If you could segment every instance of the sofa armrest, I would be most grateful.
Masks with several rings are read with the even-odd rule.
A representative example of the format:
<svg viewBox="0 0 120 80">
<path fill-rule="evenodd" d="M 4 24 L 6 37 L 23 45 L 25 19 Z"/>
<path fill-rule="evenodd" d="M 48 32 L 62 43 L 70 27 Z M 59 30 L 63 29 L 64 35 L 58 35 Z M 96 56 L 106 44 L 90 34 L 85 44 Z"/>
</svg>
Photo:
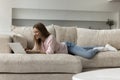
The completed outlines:
<svg viewBox="0 0 120 80">
<path fill-rule="evenodd" d="M 0 34 L 0 54 L 3 53 L 10 53 L 11 52 L 11 48 L 10 50 L 8 43 L 11 42 L 12 42 L 12 40 L 10 36 L 5 34 Z"/>
</svg>

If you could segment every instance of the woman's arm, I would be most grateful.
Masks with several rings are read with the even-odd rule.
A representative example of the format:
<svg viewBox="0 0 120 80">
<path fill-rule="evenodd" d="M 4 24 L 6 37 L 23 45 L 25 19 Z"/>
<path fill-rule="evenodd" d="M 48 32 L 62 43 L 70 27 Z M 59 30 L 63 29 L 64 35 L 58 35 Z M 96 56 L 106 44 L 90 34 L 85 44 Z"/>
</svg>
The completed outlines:
<svg viewBox="0 0 120 80">
<path fill-rule="evenodd" d="M 47 54 L 54 54 L 56 46 L 55 48 L 56 40 L 56 39 L 53 35 L 52 38 L 51 36 L 47 44 L 47 45 L 44 46 L 48 46 L 47 50 L 45 52 L 41 52 L 39 46 L 41 45 L 37 45 L 36 41 L 32 50 L 28 50 L 28 52 L 32 52 L 35 53 L 35 52 Z"/>
<path fill-rule="evenodd" d="M 34 46 L 32 50 L 39 50 L 39 47 L 35 41 Z"/>
<path fill-rule="evenodd" d="M 40 51 L 39 47 L 36 42 L 35 42 L 34 46 L 32 50 L 30 49 L 26 49 L 25 51 L 30 54 L 32 53 L 36 53 L 45 54 L 45 52 L 41 52 L 41 49 Z"/>
<path fill-rule="evenodd" d="M 41 52 L 40 50 L 26 50 L 26 52 L 31 54 L 32 53 L 36 53 L 45 54 L 45 52 Z"/>
</svg>

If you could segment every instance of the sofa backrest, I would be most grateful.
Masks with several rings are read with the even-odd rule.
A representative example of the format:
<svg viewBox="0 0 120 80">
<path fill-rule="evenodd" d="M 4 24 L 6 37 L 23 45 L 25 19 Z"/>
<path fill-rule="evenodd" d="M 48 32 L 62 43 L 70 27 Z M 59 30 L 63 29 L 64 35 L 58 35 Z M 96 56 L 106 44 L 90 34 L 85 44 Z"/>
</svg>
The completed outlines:
<svg viewBox="0 0 120 80">
<path fill-rule="evenodd" d="M 64 42 L 64 41 L 68 41 L 76 43 L 77 45 L 84 46 L 103 46 L 107 44 L 108 43 L 117 48 L 118 49 L 120 49 L 120 39 L 119 37 L 120 33 L 120 29 L 104 30 L 96 30 L 81 28 L 77 28 L 76 26 L 70 27 L 61 26 L 55 25 L 48 25 L 50 26 L 46 26 L 46 27 L 50 33 L 54 35 L 56 37 L 57 41 Z M 13 32 L 21 34 L 26 38 L 27 42 L 27 47 L 29 48 L 33 48 L 33 35 L 32 26 L 30 27 L 20 27 L 16 26 L 18 27 L 14 27 L 13 31 L 12 29 Z"/>
<path fill-rule="evenodd" d="M 94 30 L 81 28 L 77 28 L 77 44 L 83 46 L 104 46 L 108 43 L 115 47 L 115 48 L 120 49 L 120 29 L 105 30 Z"/>
<path fill-rule="evenodd" d="M 68 41 L 76 43 L 77 37 L 77 35 L 76 26 L 70 26 L 72 27 L 65 26 L 67 27 L 63 26 L 54 25 L 55 30 L 56 34 L 56 40 L 59 42 L 64 42 Z"/>
</svg>

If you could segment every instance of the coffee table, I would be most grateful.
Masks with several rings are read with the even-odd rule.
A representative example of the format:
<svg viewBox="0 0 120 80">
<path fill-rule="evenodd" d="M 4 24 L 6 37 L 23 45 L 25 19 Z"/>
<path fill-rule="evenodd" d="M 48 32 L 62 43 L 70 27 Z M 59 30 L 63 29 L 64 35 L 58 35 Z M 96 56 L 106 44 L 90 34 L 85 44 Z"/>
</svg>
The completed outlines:
<svg viewBox="0 0 120 80">
<path fill-rule="evenodd" d="M 111 69 L 106 69 L 96 70 L 92 71 L 84 72 L 77 74 L 72 77 L 72 80 L 120 80 L 120 68 L 109 68 Z"/>
</svg>

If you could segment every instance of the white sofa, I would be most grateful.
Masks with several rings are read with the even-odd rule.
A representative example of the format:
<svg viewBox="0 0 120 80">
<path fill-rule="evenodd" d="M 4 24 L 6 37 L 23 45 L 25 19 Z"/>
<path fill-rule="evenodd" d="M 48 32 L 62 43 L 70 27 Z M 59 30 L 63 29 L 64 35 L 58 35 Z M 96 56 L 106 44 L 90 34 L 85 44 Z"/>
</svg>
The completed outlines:
<svg viewBox="0 0 120 80">
<path fill-rule="evenodd" d="M 12 53 L 8 45 L 9 42 L 20 42 L 23 46 L 24 48 L 29 47 L 27 48 L 32 48 L 34 43 L 33 42 L 33 36 L 32 27 L 19 27 L 14 26 L 12 30 L 13 33 L 14 31 L 14 34 L 6 35 L 0 35 L 0 45 L 1 43 L 0 50 L 0 80 L 72 80 L 72 76 L 77 73 L 79 73 L 82 71 L 86 71 L 96 69 L 115 67 L 120 67 L 120 56 L 119 51 L 117 52 L 109 52 L 111 51 L 105 52 L 101 52 L 97 54 L 94 58 L 90 59 L 86 59 L 79 56 L 75 56 L 63 53 L 64 54 L 55 53 L 57 54 L 26 54 Z M 47 26 L 48 31 L 55 36 L 57 40 L 61 42 L 64 41 L 70 41 L 82 46 L 104 46 L 107 42 L 118 49 L 120 49 L 120 39 L 119 37 L 120 33 L 120 29 L 108 30 L 93 30 L 81 28 L 78 28 L 74 26 L 72 27 L 63 27 L 55 25 L 51 25 Z"/>
</svg>

